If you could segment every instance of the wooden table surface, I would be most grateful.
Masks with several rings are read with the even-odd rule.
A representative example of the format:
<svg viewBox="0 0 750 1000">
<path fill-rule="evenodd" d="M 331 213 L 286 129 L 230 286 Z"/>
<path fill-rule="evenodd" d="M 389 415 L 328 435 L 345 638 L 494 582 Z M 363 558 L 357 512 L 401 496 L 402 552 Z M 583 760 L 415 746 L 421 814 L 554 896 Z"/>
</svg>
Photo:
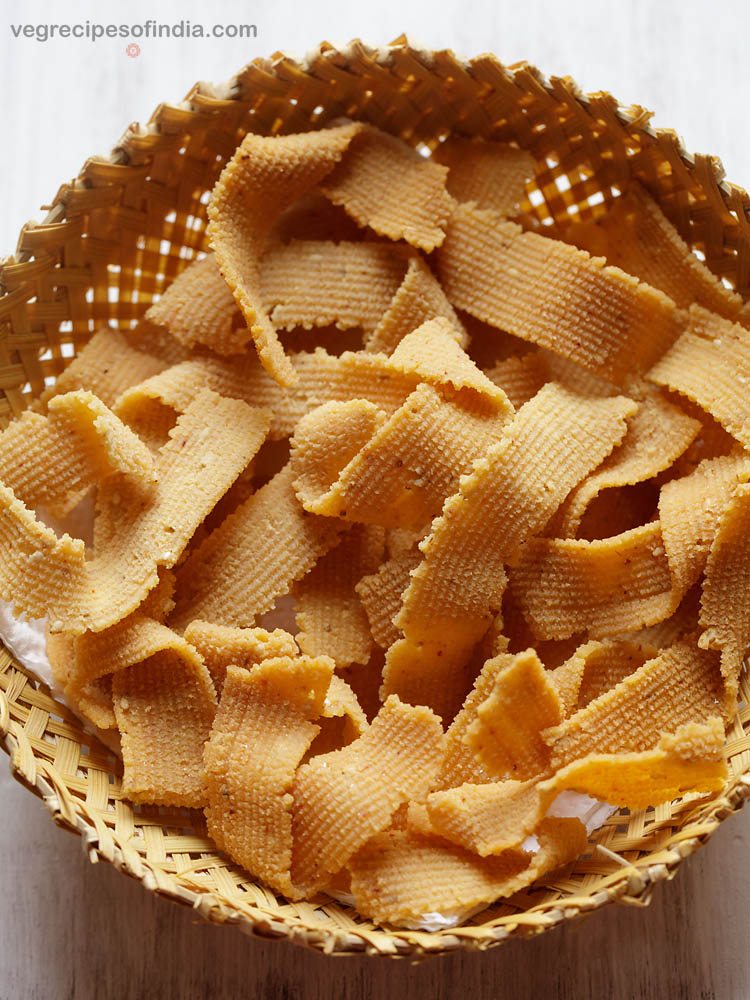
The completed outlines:
<svg viewBox="0 0 750 1000">
<path fill-rule="evenodd" d="M 750 151 L 746 121 L 750 98 L 750 73 L 746 68 L 750 5 L 744 0 L 658 0 L 440 0 L 380 0 L 368 7 L 339 0 L 302 5 L 291 0 L 159 0 L 113 0 L 105 6 L 89 0 L 5 0 L 0 8 L 1 179 L 0 256 L 14 248 L 19 227 L 77 170 L 86 155 L 107 151 L 131 119 L 145 120 L 159 99 L 179 99 L 195 79 L 224 80 L 249 59 L 283 48 L 298 55 L 324 38 L 339 42 L 358 36 L 376 45 L 405 32 L 425 47 L 452 46 L 460 55 L 492 50 L 508 63 L 526 58 L 550 73 L 573 75 L 585 89 L 609 89 L 625 103 L 639 103 L 656 110 L 655 123 L 677 128 L 691 149 L 721 155 L 730 178 L 750 185 Z M 234 929 L 203 925 L 188 911 L 155 897 L 105 864 L 90 866 L 76 837 L 56 829 L 41 803 L 12 780 L 0 759 L 0 1000 L 149 997 L 278 998 L 285 1000 L 491 998 L 583 1000 L 605 998 L 740 1000 L 750 997 L 750 811 L 728 820 L 706 849 L 687 861 L 674 883 L 659 886 L 649 909 L 614 907 L 536 940 L 509 944 L 482 955 L 457 955 L 416 965 L 384 959 L 327 959 L 290 946 L 253 941 Z M 256 23 L 258 36 L 252 41 L 178 40 L 142 41 L 138 58 L 125 55 L 125 41 L 15 39 L 10 23 L 138 23 L 150 18 L 171 23 Z"/>
</svg>

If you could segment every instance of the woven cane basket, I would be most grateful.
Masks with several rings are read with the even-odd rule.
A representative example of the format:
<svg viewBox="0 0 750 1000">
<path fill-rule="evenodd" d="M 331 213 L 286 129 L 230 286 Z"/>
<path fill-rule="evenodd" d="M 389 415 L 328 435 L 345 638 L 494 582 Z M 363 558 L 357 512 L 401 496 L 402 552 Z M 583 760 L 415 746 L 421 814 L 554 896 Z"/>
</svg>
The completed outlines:
<svg viewBox="0 0 750 1000">
<path fill-rule="evenodd" d="M 516 143 L 532 153 L 538 166 L 525 209 L 528 222 L 595 218 L 632 177 L 643 184 L 710 268 L 745 297 L 750 290 L 750 200 L 744 190 L 726 182 L 717 158 L 688 155 L 674 131 L 651 129 L 647 110 L 621 107 L 609 93 L 583 94 L 569 78 L 548 79 L 528 64 L 506 67 L 488 54 L 464 62 L 449 52 L 425 52 L 400 38 L 384 49 L 371 49 L 357 40 L 341 50 L 325 44 L 301 62 L 284 55 L 253 61 L 226 85 L 196 84 L 181 104 L 160 104 L 146 126 L 131 125 L 108 159 L 89 159 L 74 182 L 61 186 L 43 223 L 23 228 L 15 255 L 0 263 L 0 422 L 7 423 L 58 375 L 98 328 L 131 329 L 153 299 L 206 245 L 206 204 L 220 171 L 245 133 L 278 134 L 314 129 L 341 115 L 368 121 L 417 146 L 433 146 L 448 132 Z M 121 796 L 118 759 L 83 730 L 77 719 L 0 647 L 0 739 L 15 777 L 42 798 L 58 824 L 83 836 L 91 859 L 103 858 L 143 882 L 146 888 L 190 906 L 207 919 L 271 939 L 287 939 L 331 954 L 362 953 L 415 957 L 459 949 L 483 949 L 514 936 L 531 936 L 614 901 L 646 905 L 656 883 L 674 876 L 678 868 L 750 794 L 750 714 L 747 678 L 741 679 L 741 710 L 728 737 L 730 776 L 720 795 L 688 798 L 637 813 L 617 812 L 599 832 L 585 857 L 453 929 L 435 933 L 382 929 L 333 901 L 289 903 L 257 883 L 213 846 L 198 812 L 134 806 Z"/>
</svg>

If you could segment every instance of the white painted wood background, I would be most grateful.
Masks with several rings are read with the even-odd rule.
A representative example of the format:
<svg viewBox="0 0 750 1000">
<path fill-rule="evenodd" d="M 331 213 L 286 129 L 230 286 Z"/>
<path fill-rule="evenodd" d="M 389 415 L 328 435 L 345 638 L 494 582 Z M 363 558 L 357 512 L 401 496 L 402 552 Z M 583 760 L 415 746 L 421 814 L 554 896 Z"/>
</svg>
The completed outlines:
<svg viewBox="0 0 750 1000">
<path fill-rule="evenodd" d="M 526 58 L 548 73 L 573 75 L 585 89 L 608 89 L 626 103 L 637 102 L 655 110 L 655 123 L 677 128 L 691 150 L 719 154 L 731 179 L 750 186 L 750 147 L 746 122 L 750 100 L 750 72 L 746 66 L 750 16 L 748 0 L 565 0 L 375 0 L 369 5 L 338 0 L 298 3 L 287 0 L 173 0 L 96 3 L 83 0 L 0 1 L 0 255 L 13 250 L 21 223 L 41 216 L 40 207 L 90 154 L 106 152 L 131 120 L 145 120 L 160 99 L 180 99 L 195 79 L 224 80 L 249 59 L 282 48 L 299 55 L 323 39 L 341 43 L 355 36 L 381 44 L 403 32 L 427 47 L 449 46 L 463 55 L 492 50 L 508 63 Z M 366 998 L 522 998 L 573 1000 L 610 998 L 746 1000 L 750 993 L 750 811 L 728 821 L 704 851 L 688 861 L 674 883 L 660 887 L 649 910 L 613 908 L 536 941 L 511 944 L 486 954 L 427 961 L 421 966 L 370 959 L 329 960 L 287 946 L 253 941 L 234 930 L 197 924 L 190 913 L 154 897 L 104 864 L 89 866 L 77 839 L 56 829 L 39 802 L 11 780 L 0 759 L 0 999 L 209 997 L 213 1000 L 238 997 L 362 1000 Z M 127 58 L 124 41 L 14 40 L 9 25 L 28 22 L 139 22 L 151 17 L 171 22 L 183 17 L 197 23 L 256 23 L 259 35 L 255 41 L 176 40 L 142 41 L 138 59 Z"/>
</svg>

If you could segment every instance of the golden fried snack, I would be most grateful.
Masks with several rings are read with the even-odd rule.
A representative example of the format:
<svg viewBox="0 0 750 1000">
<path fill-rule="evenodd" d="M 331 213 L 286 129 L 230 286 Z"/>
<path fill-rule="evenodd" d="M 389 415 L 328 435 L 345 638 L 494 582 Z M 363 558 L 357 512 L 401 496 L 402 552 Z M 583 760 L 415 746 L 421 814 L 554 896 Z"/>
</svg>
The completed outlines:
<svg viewBox="0 0 750 1000">
<path fill-rule="evenodd" d="M 296 770 L 320 728 L 314 723 L 321 715 L 333 673 L 333 662 L 327 657 L 271 658 L 250 669 L 229 666 L 219 706 L 204 756 L 208 801 L 206 812 L 208 832 L 218 846 L 273 889 L 293 898 L 301 896 L 289 877 L 292 860 L 292 789 Z"/>
<path fill-rule="evenodd" d="M 368 730 L 368 720 L 351 685 L 341 675 L 333 674 L 318 723 L 320 731 L 314 739 L 302 761 L 303 765 L 314 756 L 329 754 L 344 748 L 362 736 Z"/>
<path fill-rule="evenodd" d="M 381 648 L 386 649 L 398 640 L 400 633 L 394 622 L 401 608 L 403 594 L 408 586 L 411 572 L 420 563 L 421 555 L 417 548 L 411 548 L 382 562 L 375 573 L 363 576 L 357 585 L 356 590 L 367 619 L 373 639 Z"/>
<path fill-rule="evenodd" d="M 680 315 L 669 297 L 616 268 L 607 267 L 604 260 L 537 233 L 530 232 L 494 213 L 462 204 L 452 215 L 444 244 L 438 252 L 438 273 L 452 305 L 526 340 L 548 349 L 621 386 L 636 373 L 647 370 L 674 342 L 680 331 Z"/>
<path fill-rule="evenodd" d="M 341 539 L 338 545 L 321 558 L 314 567 L 296 586 L 296 623 L 299 630 L 296 640 L 302 652 L 313 656 L 326 654 L 331 657 L 338 667 L 369 663 L 372 646 L 372 638 L 366 614 L 355 587 L 363 577 L 377 568 L 382 558 L 384 543 L 384 531 L 375 527 L 357 525 Z"/>
<path fill-rule="evenodd" d="M 445 839 L 483 857 L 499 854 L 506 850 L 519 847 L 540 822 L 542 810 L 537 779 L 524 781 L 510 779 L 481 784 L 465 783 L 453 788 L 431 792 L 426 801 L 426 815 L 432 832 Z"/>
<path fill-rule="evenodd" d="M 195 619 L 184 629 L 184 639 L 196 649 L 203 659 L 219 694 L 222 690 L 227 668 L 231 665 L 248 669 L 267 659 L 296 657 L 300 651 L 292 635 L 281 629 L 270 631 L 260 628 L 235 628 Z"/>
<path fill-rule="evenodd" d="M 578 708 L 583 708 L 600 695 L 606 692 L 658 654 L 658 646 L 629 639 L 611 639 L 602 641 L 591 640 L 581 645 L 567 661 L 552 671 L 551 679 L 557 690 L 564 708 L 565 716 L 569 715 Z"/>
<path fill-rule="evenodd" d="M 363 736 L 342 750 L 315 757 L 298 771 L 294 787 L 293 828 L 294 846 L 292 876 L 296 885 L 303 887 L 308 895 L 324 885 L 331 876 L 343 868 L 355 852 L 371 838 L 388 827 L 397 808 L 403 803 L 425 796 L 436 778 L 442 756 L 444 736 L 439 720 L 427 708 L 404 705 L 395 697 L 389 697 Z"/>
<path fill-rule="evenodd" d="M 405 637 L 388 650 L 383 689 L 413 703 L 426 703 L 449 719 L 463 699 L 465 689 L 459 668 L 465 664 L 471 650 L 486 631 L 500 605 L 505 582 L 504 564 L 516 558 L 523 543 L 546 523 L 573 486 L 599 464 L 622 439 L 635 404 L 621 396 L 605 399 L 581 398 L 553 384 L 544 387 L 504 428 L 502 440 L 488 450 L 461 482 L 459 492 L 449 498 L 421 548 L 425 558 L 412 575 L 397 622 Z M 488 536 L 497 541 L 491 547 L 484 544 Z"/>
<path fill-rule="evenodd" d="M 447 183 L 448 192 L 459 202 L 473 202 L 481 209 L 491 209 L 503 216 L 516 216 L 526 198 L 526 184 L 534 176 L 534 160 L 528 152 L 507 144 L 472 140 L 450 135 L 435 151 L 434 158 L 449 168 Z"/>
</svg>

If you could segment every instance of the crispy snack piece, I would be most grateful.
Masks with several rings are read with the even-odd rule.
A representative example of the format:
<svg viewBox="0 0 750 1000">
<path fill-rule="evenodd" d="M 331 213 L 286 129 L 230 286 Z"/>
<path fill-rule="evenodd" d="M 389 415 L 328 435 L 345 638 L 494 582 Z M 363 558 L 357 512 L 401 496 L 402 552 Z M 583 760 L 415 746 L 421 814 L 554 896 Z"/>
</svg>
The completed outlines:
<svg viewBox="0 0 750 1000">
<path fill-rule="evenodd" d="M 159 372 L 167 366 L 167 362 L 132 346 L 124 334 L 115 330 L 104 329 L 97 332 L 57 378 L 54 384 L 32 403 L 31 409 L 38 412 L 46 412 L 47 402 L 54 396 L 78 390 L 89 390 L 107 406 L 112 407 L 119 395 L 128 388 Z"/>
<path fill-rule="evenodd" d="M 263 307 L 260 271 L 260 262 L 273 227 L 286 205 L 311 191 L 341 159 L 353 138 L 362 128 L 356 123 L 333 128 L 287 136 L 263 137 L 250 133 L 243 139 L 215 185 L 208 209 L 209 223 L 207 232 L 216 255 L 216 261 L 245 319 L 246 329 L 239 329 L 232 348 L 239 352 L 252 338 L 264 367 L 282 386 L 296 383 L 295 372 L 284 353 L 270 319 Z"/>
<path fill-rule="evenodd" d="M 608 691 L 626 677 L 630 675 L 659 653 L 656 646 L 627 639 L 615 639 L 602 641 L 591 640 L 579 646 L 569 659 L 551 672 L 550 678 L 557 689 L 566 717 L 579 708 L 583 708 L 596 698 Z"/>
<path fill-rule="evenodd" d="M 419 249 L 430 252 L 442 243 L 453 203 L 445 187 L 447 169 L 431 159 L 427 159 L 396 138 L 371 126 L 360 126 L 345 157 L 321 183 L 320 188 L 333 203 L 344 207 L 349 215 L 362 226 L 368 226 L 379 234 L 393 240 L 404 240 Z"/>
<path fill-rule="evenodd" d="M 617 198 L 594 226 L 604 238 L 601 251 L 610 263 L 663 291 L 681 308 L 686 309 L 695 303 L 730 319 L 737 319 L 743 303 L 740 296 L 723 285 L 721 281 L 691 250 L 658 205 L 639 184 L 632 183 L 621 197 Z M 576 231 L 569 234 L 576 243 Z"/>
<path fill-rule="evenodd" d="M 261 260 L 261 288 L 264 307 L 276 329 L 290 329 L 296 326 L 309 328 L 334 325 L 342 329 L 358 327 L 370 332 L 377 326 L 399 287 L 405 271 L 406 256 L 390 244 L 370 242 L 333 242 L 321 240 L 296 240 L 271 248 Z"/>
<path fill-rule="evenodd" d="M 589 476 L 571 493 L 554 519 L 553 531 L 563 537 L 576 537 L 589 505 L 608 491 L 642 482 L 669 468 L 688 447 L 700 431 L 700 424 L 663 398 L 660 393 L 646 390 L 640 396 L 638 409 L 629 421 L 628 431 L 621 445 Z"/>
<path fill-rule="evenodd" d="M 551 765 L 555 771 L 588 754 L 646 751 L 654 747 L 663 733 L 676 731 L 679 726 L 689 723 L 704 723 L 711 717 L 721 713 L 722 686 L 718 654 L 698 649 L 694 636 L 663 651 L 615 686 L 545 734 L 545 738 L 552 750 Z M 648 712 L 643 711 L 643 705 L 648 705 Z"/>
<path fill-rule="evenodd" d="M 504 390 L 515 407 L 519 408 L 531 399 L 547 382 L 555 382 L 572 391 L 585 396 L 605 396 L 616 395 L 618 390 L 613 384 L 573 362 L 541 347 L 521 354 L 514 354 L 496 362 L 485 370 L 486 375 Z"/>
<path fill-rule="evenodd" d="M 500 215 L 462 204 L 453 212 L 445 241 L 438 254 L 439 275 L 451 304 L 515 335 L 556 352 L 620 386 L 637 371 L 647 370 L 676 339 L 680 329 L 680 318 L 673 302 L 660 292 L 583 251 L 502 220 Z"/>
<path fill-rule="evenodd" d="M 156 472 L 151 453 L 135 434 L 118 419 L 106 405 L 89 391 L 77 390 L 50 398 L 46 416 L 27 411 L 0 433 L 0 479 L 28 508 L 44 507 L 56 517 L 64 517 L 93 486 L 112 476 L 123 477 L 132 491 L 146 499 L 154 492 Z"/>
<path fill-rule="evenodd" d="M 701 604 L 700 623 L 705 630 L 699 638 L 701 648 L 720 651 L 722 673 L 725 685 L 725 706 L 732 718 L 736 712 L 739 676 L 750 644 L 750 570 L 747 559 L 747 542 L 750 535 L 750 484 L 747 480 L 750 473 L 745 472 L 743 481 L 736 487 L 720 520 L 708 557 Z"/>
<path fill-rule="evenodd" d="M 193 262 L 174 280 L 159 300 L 146 311 L 146 320 L 164 328 L 180 343 L 189 348 L 202 344 L 221 354 L 235 354 L 241 352 L 247 339 L 245 324 L 230 289 L 222 275 L 214 254 L 210 254 Z"/>
<path fill-rule="evenodd" d="M 739 478 L 750 472 L 750 460 L 743 453 L 703 461 L 691 474 L 665 483 L 660 490 L 659 509 L 664 546 L 673 578 L 678 590 L 687 591 L 699 578 L 703 570 L 722 515 L 728 504 Z"/>
<path fill-rule="evenodd" d="M 482 857 L 499 854 L 506 850 L 519 847 L 526 837 L 532 833 L 542 817 L 541 813 L 538 780 L 519 781 L 511 779 L 483 784 L 467 783 L 449 789 L 432 792 L 426 801 L 426 813 L 432 832 Z"/>
<path fill-rule="evenodd" d="M 292 444 L 292 464 L 296 473 L 297 493 L 305 509 L 313 513 L 392 528 L 423 529 L 442 508 L 444 500 L 456 490 L 461 475 L 470 471 L 473 461 L 499 440 L 505 418 L 481 404 L 461 405 L 443 399 L 431 385 L 421 384 L 389 419 L 366 400 L 324 404 L 301 421 Z"/>
<path fill-rule="evenodd" d="M 144 504 L 142 493 L 132 494 L 124 477 L 109 477 L 98 490 L 93 559 L 86 561 L 84 543 L 65 534 L 60 538 L 41 524 L 7 488 L 0 488 L 0 589 L 2 596 L 33 617 L 50 617 L 52 631 L 101 631 L 132 613 L 159 581 L 159 569 L 173 567 L 197 527 L 256 452 L 267 432 L 268 415 L 239 401 L 224 399 L 206 390 L 182 415 L 167 444 L 161 450 L 156 460 L 157 484 L 152 500 Z"/>
<path fill-rule="evenodd" d="M 249 669 L 267 659 L 298 656 L 299 649 L 292 635 L 281 629 L 270 631 L 260 628 L 237 628 L 220 625 L 201 620 L 194 620 L 185 628 L 184 637 L 202 656 L 218 692 L 221 693 L 227 669 L 230 665 Z"/>
<path fill-rule="evenodd" d="M 420 923 L 429 914 L 438 913 L 463 917 L 494 900 L 511 895 L 546 873 L 574 859 L 585 849 L 586 830 L 577 819 L 545 819 L 540 825 L 537 834 L 541 849 L 533 856 L 519 850 L 510 850 L 493 857 L 483 858 L 439 839 L 401 830 L 390 831 L 373 838 L 352 860 L 350 866 L 353 893 L 358 911 L 379 923 Z"/>
<path fill-rule="evenodd" d="M 530 540 L 520 563 L 510 571 L 513 587 L 534 635 L 539 639 L 564 639 L 586 630 L 592 638 L 602 638 L 640 629 L 664 620 L 676 610 L 684 593 L 675 588 L 665 551 L 660 522 L 656 521 L 613 537 L 594 541 L 538 538 Z"/>
<path fill-rule="evenodd" d="M 381 648 L 386 649 L 398 640 L 400 633 L 394 621 L 400 610 L 403 595 L 409 584 L 411 571 L 420 563 L 421 556 L 417 548 L 412 548 L 381 563 L 376 573 L 363 576 L 357 585 L 356 590 L 367 618 L 373 639 Z"/>
<path fill-rule="evenodd" d="M 275 477 L 228 516 L 183 563 L 177 574 L 177 606 L 175 612 L 175 627 L 184 626 L 197 617 L 228 626 L 252 627 L 259 616 L 270 610 L 277 598 L 289 593 L 294 583 L 301 578 L 335 545 L 346 525 L 334 518 L 320 518 L 306 513 L 297 500 L 293 487 L 294 473 L 288 464 Z"/>
<path fill-rule="evenodd" d="M 302 763 L 306 763 L 310 759 L 319 755 L 329 754 L 344 748 L 362 736 L 368 728 L 368 720 L 353 689 L 345 679 L 334 673 L 329 687 L 318 723 L 320 731 L 313 741 Z"/>
<path fill-rule="evenodd" d="M 205 810 L 209 834 L 220 848 L 273 889 L 293 899 L 301 896 L 289 877 L 292 857 L 292 789 L 296 770 L 320 728 L 316 723 L 322 713 L 333 674 L 333 662 L 327 657 L 311 658 L 303 656 L 268 659 L 250 669 L 229 666 L 218 710 L 204 756 L 209 805 Z"/>
<path fill-rule="evenodd" d="M 467 746 L 474 752 L 485 769 L 495 779 L 515 778 L 522 781 L 541 774 L 549 764 L 549 748 L 541 736 L 542 731 L 558 724 L 562 719 L 562 706 L 556 687 L 534 651 L 530 649 L 515 656 L 497 672 L 492 690 L 486 699 L 477 706 L 475 720 L 469 725 L 463 738 Z"/>
<path fill-rule="evenodd" d="M 384 678 L 385 693 L 397 693 L 406 701 L 428 704 L 441 714 L 454 711 L 466 691 L 458 671 L 489 626 L 500 605 L 505 580 L 504 564 L 516 558 L 522 545 L 548 521 L 568 492 L 609 454 L 625 435 L 626 420 L 636 405 L 625 398 L 585 399 L 550 383 L 504 427 L 502 440 L 476 462 L 470 475 L 463 478 L 458 492 L 448 499 L 428 538 L 420 545 L 425 558 L 413 573 L 396 623 L 405 635 L 388 652 Z"/>
<path fill-rule="evenodd" d="M 330 877 L 346 865 L 352 855 L 372 837 L 388 827 L 395 812 L 402 803 L 425 796 L 436 778 L 443 752 L 444 735 L 439 720 L 427 708 L 409 706 L 392 697 L 387 700 L 370 726 L 359 739 L 342 750 L 314 758 L 299 770 L 294 785 L 293 831 L 294 843 L 292 879 L 309 894 L 324 885 Z"/>
<path fill-rule="evenodd" d="M 746 448 L 750 445 L 750 413 L 747 402 L 747 387 L 750 382 L 750 330 L 696 306 L 690 308 L 688 326 L 677 341 L 646 375 L 652 381 L 682 394 L 697 404 L 709 414 L 730 434 Z"/>
<path fill-rule="evenodd" d="M 433 158 L 449 168 L 447 183 L 448 192 L 459 202 L 474 202 L 479 209 L 490 209 L 505 217 L 517 215 L 526 197 L 526 184 L 534 176 L 534 160 L 528 152 L 508 144 L 473 140 L 450 135 L 435 151 Z"/>
<path fill-rule="evenodd" d="M 197 651 L 165 626 L 136 614 L 118 635 L 111 635 L 101 652 L 112 659 L 100 661 L 100 669 L 108 665 L 112 675 L 112 701 L 116 723 L 121 735 L 124 769 L 122 794 L 137 802 L 149 802 L 198 808 L 206 803 L 206 793 L 203 771 L 203 748 L 209 736 L 216 709 L 216 693 L 210 676 Z M 102 647 L 97 635 L 85 650 L 85 663 L 90 664 L 95 647 Z M 88 635 L 77 640 L 77 646 L 87 639 Z"/>
<path fill-rule="evenodd" d="M 320 559 L 315 566 L 295 587 L 297 602 L 296 621 L 299 632 L 296 639 L 302 652 L 311 655 L 330 655 L 338 667 L 369 663 L 372 646 L 372 638 L 366 614 L 355 588 L 363 576 L 374 571 L 382 559 L 385 533 L 380 529 L 364 526 L 355 526 L 334 548 Z"/>
<path fill-rule="evenodd" d="M 451 325 L 457 342 L 466 349 L 468 338 L 465 329 L 436 279 L 423 259 L 417 255 L 410 257 L 404 278 L 377 325 L 365 338 L 365 350 L 372 352 L 378 352 L 390 355 L 404 337 L 425 323 L 438 317 L 445 318 Z"/>
</svg>

